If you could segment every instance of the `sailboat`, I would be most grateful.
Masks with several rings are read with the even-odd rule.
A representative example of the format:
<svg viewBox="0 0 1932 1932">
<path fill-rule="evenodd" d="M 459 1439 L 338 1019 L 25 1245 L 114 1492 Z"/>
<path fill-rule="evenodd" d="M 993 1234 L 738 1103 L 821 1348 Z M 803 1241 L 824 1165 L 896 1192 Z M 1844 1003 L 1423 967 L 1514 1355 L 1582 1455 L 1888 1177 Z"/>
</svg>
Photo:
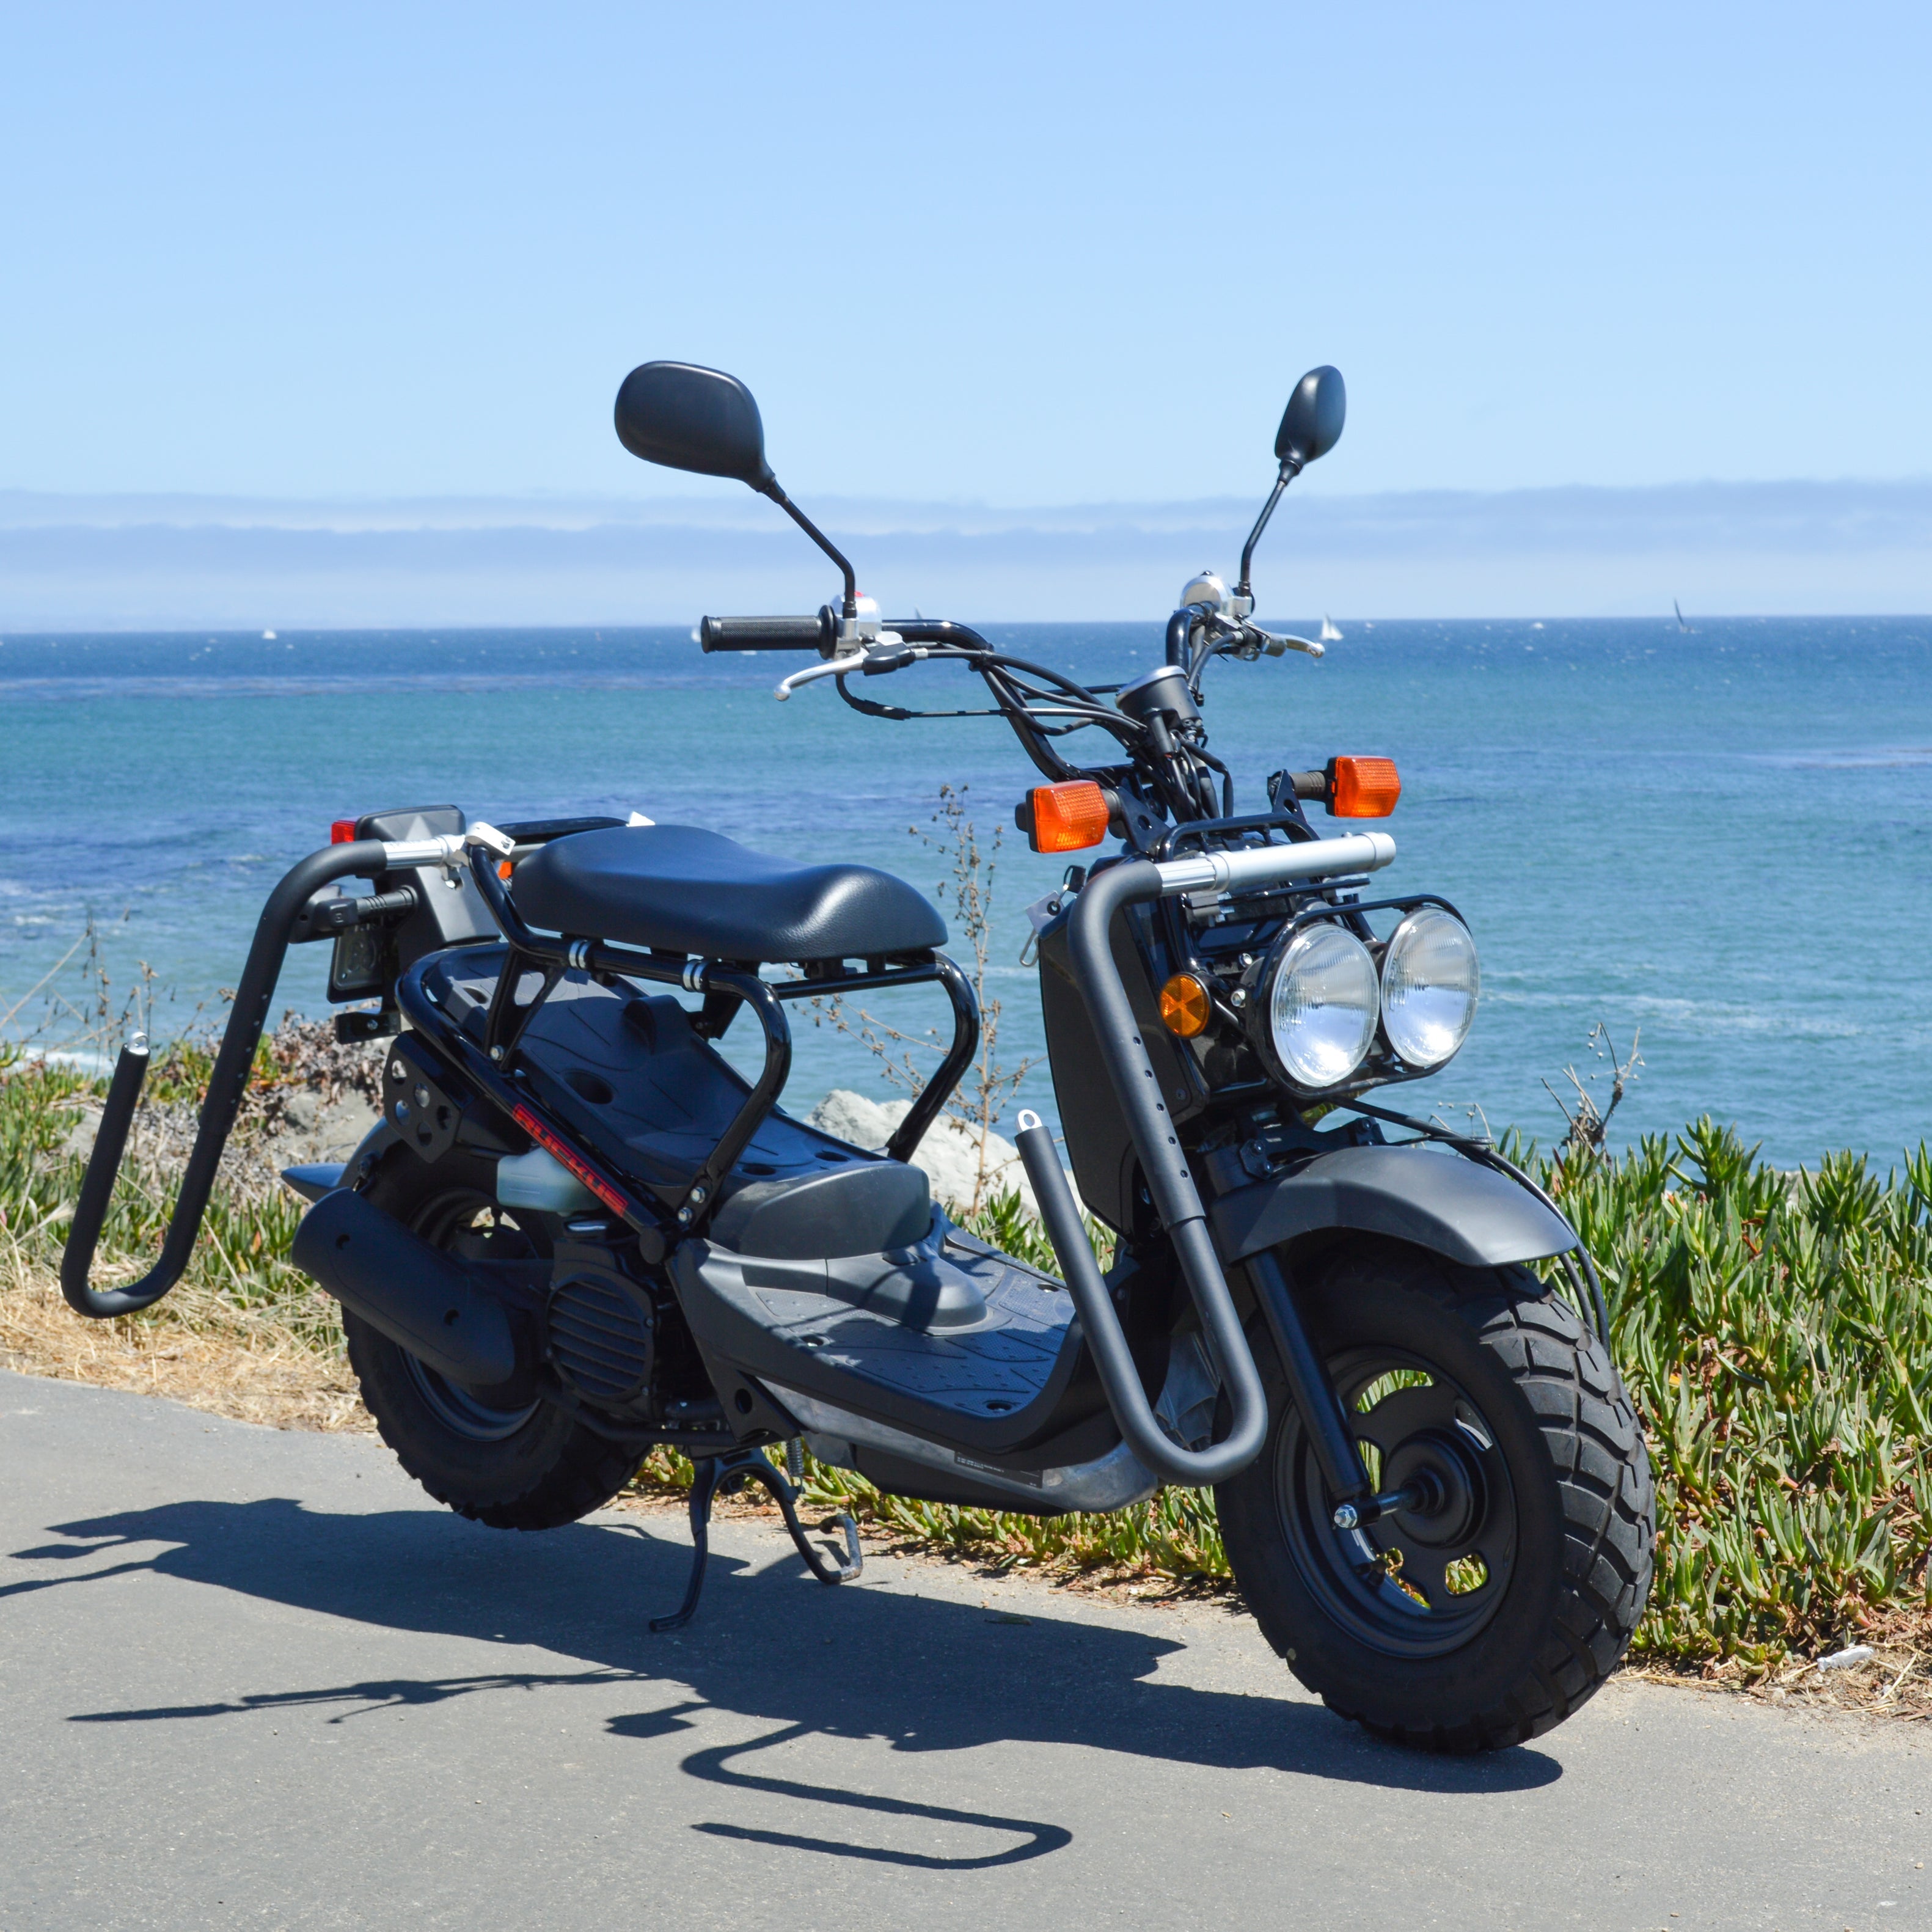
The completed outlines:
<svg viewBox="0 0 1932 1932">
<path fill-rule="evenodd" d="M 1318 634 L 1319 640 L 1325 644 L 1342 640 L 1343 634 L 1334 623 L 1331 618 L 1324 614 Z"/>
<path fill-rule="evenodd" d="M 1693 628 L 1688 626 L 1683 616 L 1678 600 L 1673 598 L 1673 607 L 1680 632 L 1687 634 L 1695 634 Z"/>
</svg>

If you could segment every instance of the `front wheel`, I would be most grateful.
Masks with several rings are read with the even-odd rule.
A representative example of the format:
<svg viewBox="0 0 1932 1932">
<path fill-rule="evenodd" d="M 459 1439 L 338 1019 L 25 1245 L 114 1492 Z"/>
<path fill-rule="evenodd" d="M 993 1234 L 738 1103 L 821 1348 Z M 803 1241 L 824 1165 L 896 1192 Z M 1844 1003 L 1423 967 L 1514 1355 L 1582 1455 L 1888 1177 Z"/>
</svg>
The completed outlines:
<svg viewBox="0 0 1932 1932">
<path fill-rule="evenodd" d="M 1418 1502 L 1367 1528 L 1337 1529 L 1300 1419 L 1287 1400 L 1270 1351 L 1262 1352 L 1274 1421 L 1262 1455 L 1216 1492 L 1230 1565 L 1262 1630 L 1301 1681 L 1339 1714 L 1407 1744 L 1448 1752 L 1504 1748 L 1546 1732 L 1584 1702 L 1622 1657 L 1647 1601 L 1654 1537 L 1654 1484 L 1633 1406 L 1600 1342 L 1521 1268 L 1452 1280 L 1442 1264 L 1414 1250 L 1371 1246 L 1348 1251 L 1313 1282 L 1304 1313 L 1377 1490 L 1410 1489 Z"/>
</svg>

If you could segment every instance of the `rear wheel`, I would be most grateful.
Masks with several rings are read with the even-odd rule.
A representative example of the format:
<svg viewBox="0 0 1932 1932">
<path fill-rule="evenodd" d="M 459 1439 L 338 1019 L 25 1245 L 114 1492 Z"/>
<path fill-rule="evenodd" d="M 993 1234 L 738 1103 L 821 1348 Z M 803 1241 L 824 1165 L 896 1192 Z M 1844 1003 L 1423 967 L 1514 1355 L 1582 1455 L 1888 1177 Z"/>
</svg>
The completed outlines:
<svg viewBox="0 0 1932 1932">
<path fill-rule="evenodd" d="M 454 1383 L 346 1309 L 341 1311 L 350 1362 L 380 1432 L 406 1470 L 435 1498 L 465 1516 L 494 1527 L 530 1531 L 556 1527 L 576 1520 L 608 1502 L 634 1475 L 642 1453 L 598 1436 L 549 1402 L 498 1409 Z M 491 1164 L 457 1154 L 428 1166 L 410 1154 L 398 1154 L 374 1180 L 369 1198 L 436 1248 L 476 1258 L 531 1259 L 548 1252 L 539 1229 L 524 1228 L 494 1202 Z"/>
<path fill-rule="evenodd" d="M 1441 1264 L 1418 1251 L 1390 1247 L 1352 1251 L 1315 1283 L 1306 1316 L 1376 1487 L 1412 1490 L 1416 1504 L 1366 1528 L 1336 1529 L 1302 1424 L 1264 1351 L 1274 1422 L 1263 1455 L 1216 1492 L 1231 1567 L 1264 1633 L 1300 1680 L 1339 1713 L 1407 1744 L 1450 1752 L 1500 1748 L 1540 1734 L 1574 1712 L 1616 1665 L 1640 1618 L 1649 1587 L 1655 1516 L 1651 1471 L 1632 1406 L 1600 1342 L 1520 1268 L 1452 1281 Z"/>
</svg>

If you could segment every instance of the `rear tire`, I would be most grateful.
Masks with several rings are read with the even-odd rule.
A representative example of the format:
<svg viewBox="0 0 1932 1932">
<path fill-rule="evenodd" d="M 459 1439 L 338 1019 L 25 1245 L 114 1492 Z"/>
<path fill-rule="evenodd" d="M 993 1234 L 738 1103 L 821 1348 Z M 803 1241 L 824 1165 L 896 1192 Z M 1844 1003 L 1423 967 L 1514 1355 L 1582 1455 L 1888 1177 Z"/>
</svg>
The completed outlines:
<svg viewBox="0 0 1932 1932">
<path fill-rule="evenodd" d="M 611 1442 L 577 1423 L 564 1411 L 542 1400 L 513 1411 L 490 1408 L 344 1307 L 341 1313 L 350 1360 L 377 1430 L 406 1471 L 438 1501 L 469 1518 L 498 1528 L 533 1531 L 562 1526 L 602 1506 L 626 1485 L 642 1461 L 644 1451 Z M 539 1231 L 526 1231 L 494 1204 L 493 1164 L 458 1154 L 429 1166 L 400 1151 L 377 1174 L 368 1191 L 370 1200 L 440 1250 L 519 1259 L 548 1252 Z"/>
<path fill-rule="evenodd" d="M 1575 1712 L 1617 1665 L 1642 1616 L 1650 1585 L 1654 1534 L 1654 1486 L 1632 1404 L 1600 1341 L 1523 1268 L 1455 1271 L 1414 1249 L 1366 1245 L 1348 1251 L 1313 1282 L 1304 1312 L 1376 1480 L 1385 1489 L 1418 1480 L 1430 1502 L 1366 1530 L 1338 1531 L 1270 1348 L 1259 1352 L 1274 1417 L 1268 1445 L 1256 1462 L 1216 1490 L 1222 1527 L 1233 1572 L 1264 1634 L 1301 1682 L 1341 1715 L 1410 1746 L 1450 1753 L 1499 1748 L 1540 1735 Z"/>
</svg>

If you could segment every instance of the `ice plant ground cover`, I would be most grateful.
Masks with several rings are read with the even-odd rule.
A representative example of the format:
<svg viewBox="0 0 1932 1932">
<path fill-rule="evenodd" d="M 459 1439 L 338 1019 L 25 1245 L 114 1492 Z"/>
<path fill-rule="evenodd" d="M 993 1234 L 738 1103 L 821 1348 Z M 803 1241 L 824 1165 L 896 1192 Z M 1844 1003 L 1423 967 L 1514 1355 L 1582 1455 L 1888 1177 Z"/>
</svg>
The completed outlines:
<svg viewBox="0 0 1932 1932">
<path fill-rule="evenodd" d="M 1643 1416 L 1658 1476 L 1660 1536 L 1656 1586 L 1636 1654 L 1756 1678 L 1860 1640 L 1922 1653 L 1932 1646 L 1932 1156 L 1924 1148 L 1886 1174 L 1858 1156 L 1832 1154 L 1797 1175 L 1763 1165 L 1733 1130 L 1706 1120 L 1613 1156 L 1529 1156 L 1592 1247 L 1610 1300 L 1617 1358 Z M 273 1180 L 274 1126 L 291 1094 L 352 1077 L 310 1028 L 286 1030 L 264 1042 L 248 1107 L 187 1280 L 155 1310 L 107 1324 L 81 1322 L 61 1304 L 53 1275 L 82 1169 L 76 1129 L 103 1087 L 79 1071 L 16 1060 L 0 1071 L 0 1366 L 145 1388 L 242 1416 L 305 1427 L 368 1426 L 352 1394 L 333 1304 L 286 1262 L 300 1204 Z M 1172 1489 L 1118 1516 L 1045 1520 L 884 1498 L 845 1472 L 812 1467 L 812 1499 L 851 1508 L 879 1534 L 999 1564 L 1212 1588 L 1228 1576 L 1210 1494 Z M 100 1278 L 130 1279 L 158 1250 L 207 1064 L 199 1050 L 182 1047 L 158 1059 L 134 1154 L 106 1227 Z M 976 1230 L 1019 1256 L 1052 1265 L 1040 1228 L 1006 1196 L 972 1218 Z M 686 1471 L 662 1455 L 640 1473 L 645 1489 L 677 1484 Z"/>
</svg>

